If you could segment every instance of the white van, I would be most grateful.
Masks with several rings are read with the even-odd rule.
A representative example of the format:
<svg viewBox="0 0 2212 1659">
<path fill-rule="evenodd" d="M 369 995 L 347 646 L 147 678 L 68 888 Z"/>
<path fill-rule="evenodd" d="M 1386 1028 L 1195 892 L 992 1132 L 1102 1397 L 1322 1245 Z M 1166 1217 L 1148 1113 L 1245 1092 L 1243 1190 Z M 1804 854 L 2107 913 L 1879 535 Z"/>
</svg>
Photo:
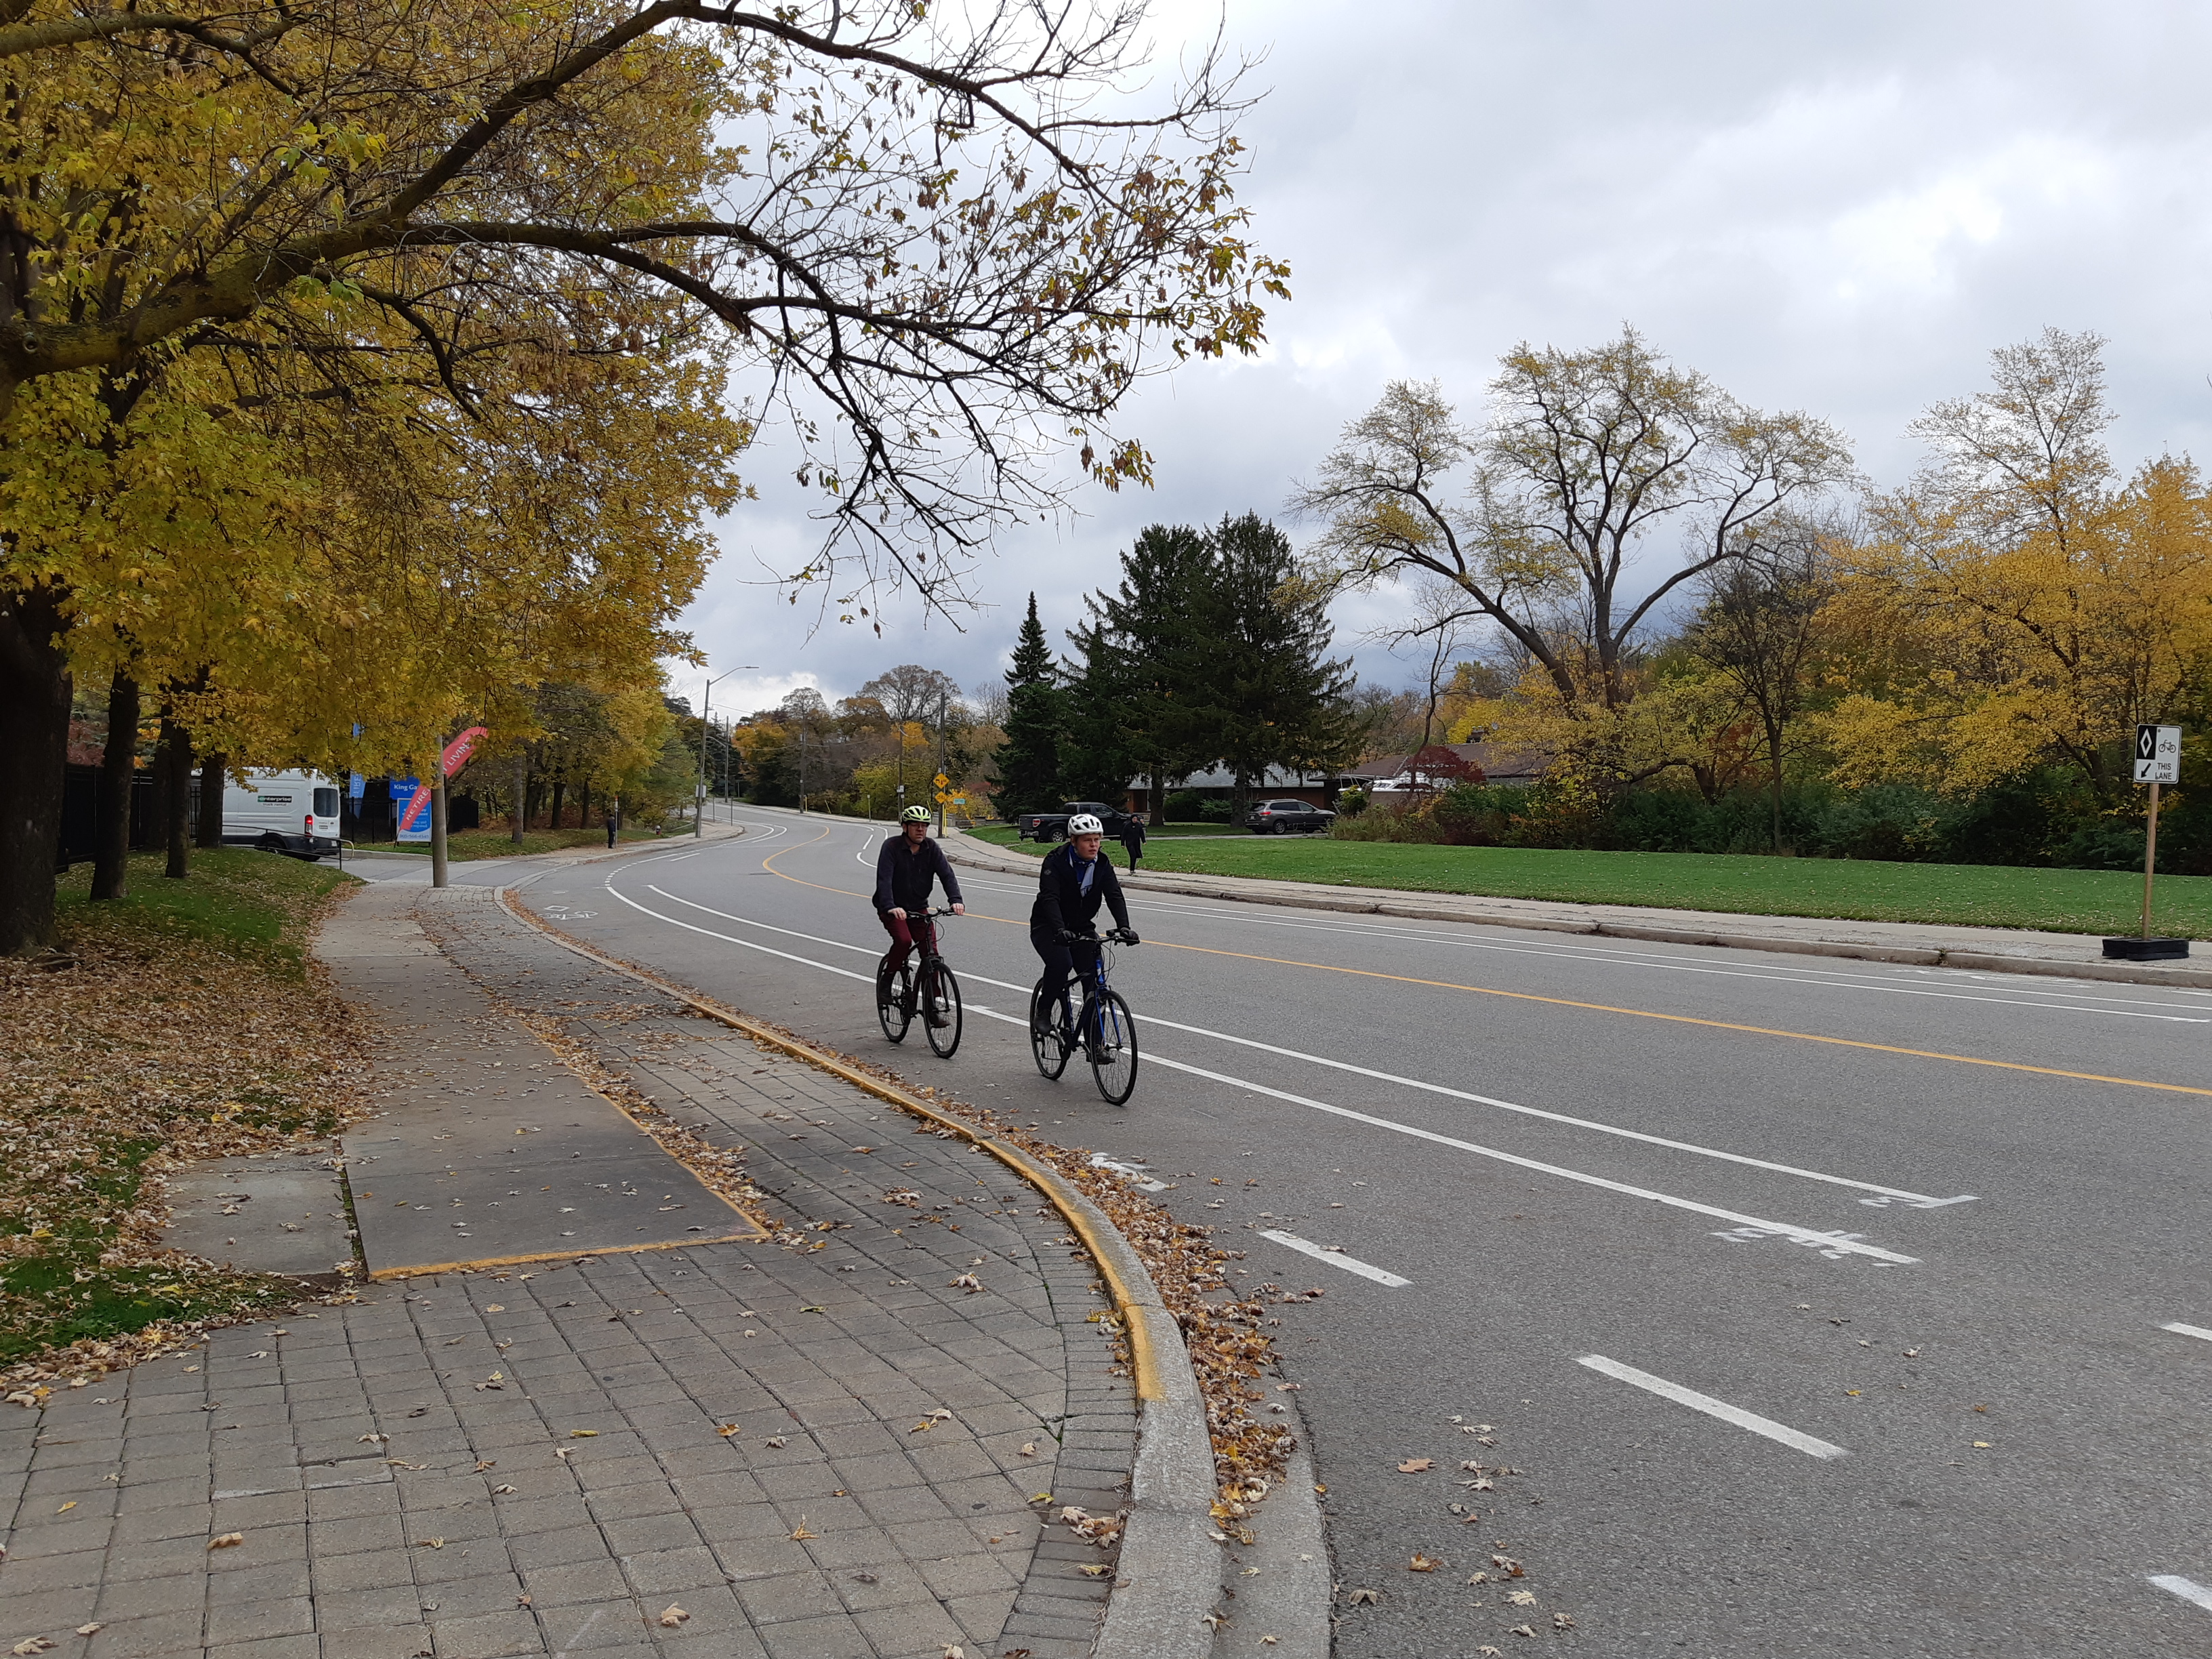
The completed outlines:
<svg viewBox="0 0 2212 1659">
<path fill-rule="evenodd" d="M 223 802 L 222 839 L 225 845 L 246 845 L 288 854 L 312 861 L 338 851 L 340 793 L 329 780 L 306 772 L 251 771 L 244 782 L 228 781 Z"/>
</svg>

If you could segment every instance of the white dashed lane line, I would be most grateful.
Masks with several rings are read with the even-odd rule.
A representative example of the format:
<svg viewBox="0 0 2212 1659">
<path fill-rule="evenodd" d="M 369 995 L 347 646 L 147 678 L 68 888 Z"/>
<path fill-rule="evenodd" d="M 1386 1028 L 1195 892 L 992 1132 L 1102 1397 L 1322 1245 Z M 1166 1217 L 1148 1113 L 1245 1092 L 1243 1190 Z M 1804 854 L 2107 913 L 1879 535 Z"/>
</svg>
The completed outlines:
<svg viewBox="0 0 2212 1659">
<path fill-rule="evenodd" d="M 2161 1574 L 2149 1576 L 2149 1583 L 2208 1611 L 2212 1611 L 2212 1589 L 2179 1575 Z"/>
<path fill-rule="evenodd" d="M 2171 1322 L 2161 1324 L 2161 1329 L 2194 1338 L 2212 1341 L 2212 1329 L 2178 1322 Z"/>
<path fill-rule="evenodd" d="M 1411 1280 L 1349 1255 L 1280 1230 L 1261 1230 L 1259 1236 L 1328 1264 L 1392 1288 L 1409 1286 Z"/>
<path fill-rule="evenodd" d="M 1832 1460 L 1847 1456 L 1846 1449 L 1773 1420 L 1599 1354 L 1580 1356 L 1577 1364 L 1820 1459 Z"/>
</svg>

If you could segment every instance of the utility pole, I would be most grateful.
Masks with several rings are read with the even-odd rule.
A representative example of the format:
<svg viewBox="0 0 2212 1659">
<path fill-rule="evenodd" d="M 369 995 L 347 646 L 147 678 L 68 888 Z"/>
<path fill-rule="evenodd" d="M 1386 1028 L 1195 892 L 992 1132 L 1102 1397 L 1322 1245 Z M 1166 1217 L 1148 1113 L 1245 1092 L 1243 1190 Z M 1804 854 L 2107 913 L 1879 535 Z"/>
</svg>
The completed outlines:
<svg viewBox="0 0 2212 1659">
<path fill-rule="evenodd" d="M 712 686 L 720 679 L 738 672 L 757 668 L 757 665 L 743 665 L 726 671 L 707 680 L 702 694 L 697 774 L 695 792 L 694 839 L 702 836 L 706 793 L 706 773 L 707 747 L 709 732 L 708 714 L 710 707 Z"/>
<path fill-rule="evenodd" d="M 946 767 L 946 722 L 949 702 L 948 694 L 941 690 L 939 728 L 939 757 L 933 793 L 937 798 L 938 835 L 941 840 L 945 833 L 945 797 L 950 791 L 945 781 L 949 776 Z"/>
</svg>

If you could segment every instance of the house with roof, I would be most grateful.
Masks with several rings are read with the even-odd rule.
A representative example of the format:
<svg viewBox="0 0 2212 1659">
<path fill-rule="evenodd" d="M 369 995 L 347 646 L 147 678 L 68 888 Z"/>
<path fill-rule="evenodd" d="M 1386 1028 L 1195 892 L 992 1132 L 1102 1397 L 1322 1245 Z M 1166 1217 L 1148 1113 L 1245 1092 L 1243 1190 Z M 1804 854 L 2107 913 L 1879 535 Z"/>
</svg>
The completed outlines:
<svg viewBox="0 0 2212 1659">
<path fill-rule="evenodd" d="M 1334 778 L 1337 788 L 1358 784 L 1376 799 L 1402 798 L 1468 780 L 1502 787 L 1533 787 L 1556 758 L 1548 751 L 1489 742 L 1460 744 L 1434 744 L 1415 752 L 1374 757 Z"/>
</svg>

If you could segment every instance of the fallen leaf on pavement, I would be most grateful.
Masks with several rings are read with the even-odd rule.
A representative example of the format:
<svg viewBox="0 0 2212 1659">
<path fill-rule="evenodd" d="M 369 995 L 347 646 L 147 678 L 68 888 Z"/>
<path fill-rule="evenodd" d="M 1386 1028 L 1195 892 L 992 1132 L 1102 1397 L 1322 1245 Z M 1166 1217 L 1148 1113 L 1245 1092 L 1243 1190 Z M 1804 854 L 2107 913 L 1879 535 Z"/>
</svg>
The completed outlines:
<svg viewBox="0 0 2212 1659">
<path fill-rule="evenodd" d="M 591 1437 L 597 1437 L 599 1431 L 585 1429 L 574 1429 L 569 1431 L 569 1437 L 573 1438 Z"/>
<path fill-rule="evenodd" d="M 1355 1589 L 1346 1595 L 1346 1606 L 1377 1605 L 1382 1598 L 1382 1593 L 1371 1589 Z"/>
<path fill-rule="evenodd" d="M 574 1449 L 565 1447 L 555 1448 L 555 1455 L 558 1459 L 566 1460 L 570 1457 Z"/>
<path fill-rule="evenodd" d="M 1470 1586 L 1487 1583 L 1490 1577 L 1486 1572 L 1476 1571 L 1465 1582 Z"/>
<path fill-rule="evenodd" d="M 1111 1567 L 1103 1564 L 1083 1565 L 1078 1570 L 1085 1576 L 1094 1577 L 1101 1577 L 1113 1571 Z"/>
<path fill-rule="evenodd" d="M 78 1500 L 70 1500 L 63 1504 L 55 1511 L 57 1514 L 63 1513 L 77 1506 Z"/>
<path fill-rule="evenodd" d="M 485 1311 L 489 1313 L 497 1313 L 505 1311 L 503 1304 L 491 1304 L 486 1306 Z"/>
<path fill-rule="evenodd" d="M 769 1448 L 781 1449 L 787 1445 L 787 1437 L 777 1436 L 769 1437 L 763 1443 Z"/>
<path fill-rule="evenodd" d="M 733 1423 L 720 1425 L 718 1429 L 718 1434 L 723 1437 L 730 1437 L 741 1433 L 740 1426 Z"/>
<path fill-rule="evenodd" d="M 1427 1471 L 1433 1467 L 1432 1460 L 1425 1458 L 1412 1458 L 1401 1462 L 1396 1467 L 1400 1473 L 1416 1473 Z"/>
<path fill-rule="evenodd" d="M 422 1472 L 428 1467 L 425 1464 L 408 1462 L 399 1459 L 386 1459 L 385 1462 L 387 1466 L 414 1472 Z"/>
<path fill-rule="evenodd" d="M 1573 1628 L 1576 1622 L 1571 1615 L 1563 1613 L 1555 1613 L 1553 1617 L 1554 1629 L 1563 1631 Z"/>
<path fill-rule="evenodd" d="M 1502 1554 L 1493 1554 L 1491 1559 L 1494 1566 L 1502 1570 L 1508 1577 L 1518 1577 L 1525 1576 L 1524 1569 L 1517 1560 Z"/>
<path fill-rule="evenodd" d="M 672 1629 L 678 1628 L 691 1616 L 679 1606 L 672 1604 L 659 1613 L 658 1621 L 660 1626 Z"/>
<path fill-rule="evenodd" d="M 803 1519 L 789 1537 L 792 1540 L 799 1541 L 816 1539 L 819 1536 L 808 1530 Z"/>
<path fill-rule="evenodd" d="M 1476 1650 L 1478 1655 L 1483 1659 L 1502 1659 L 1502 1650 L 1489 1645 L 1484 1645 Z"/>
<path fill-rule="evenodd" d="M 1533 1638 L 1535 1633 L 1531 1626 L 1525 1625 L 1513 1628 L 1512 1634 Z"/>
<path fill-rule="evenodd" d="M 486 1471 L 495 1467 L 495 1461 L 479 1459 L 473 1467 L 471 1473 L 479 1473 Z"/>
<path fill-rule="evenodd" d="M 951 1286 L 964 1288 L 969 1293 L 980 1292 L 984 1288 L 976 1276 L 973 1273 L 960 1274 L 949 1283 Z"/>
<path fill-rule="evenodd" d="M 1018 1455 L 1024 1456 L 1034 1456 L 1037 1455 L 1037 1449 L 1035 1443 L 1025 1443 L 1020 1447 Z"/>
<path fill-rule="evenodd" d="M 434 1550 L 441 1550 L 446 1544 L 442 1536 L 434 1536 L 416 1540 L 418 1547 L 426 1547 Z"/>
<path fill-rule="evenodd" d="M 387 1440 L 388 1437 L 380 1433 L 368 1433 L 360 1437 L 357 1443 L 382 1443 Z"/>
<path fill-rule="evenodd" d="M 216 1536 L 210 1540 L 207 1547 L 210 1550 L 241 1546 L 245 1541 L 243 1532 L 232 1532 Z"/>
<path fill-rule="evenodd" d="M 1414 1572 L 1424 1573 L 1433 1572 L 1442 1564 L 1438 1559 L 1417 1553 L 1410 1558 L 1408 1570 Z"/>
<path fill-rule="evenodd" d="M 76 1634 L 88 1637 L 96 1633 L 103 1626 L 98 1622 L 92 1622 L 76 1627 Z"/>
<path fill-rule="evenodd" d="M 515 1495 L 519 1490 L 511 1485 L 502 1484 L 493 1487 L 493 1495 Z"/>
<path fill-rule="evenodd" d="M 11 1654 L 17 1656 L 31 1656 L 45 1652 L 54 1647 L 55 1643 L 43 1637 L 32 1637 L 19 1642 L 10 1649 Z"/>
<path fill-rule="evenodd" d="M 1534 1607 L 1537 1599 L 1532 1591 L 1522 1590 L 1514 1590 L 1507 1593 L 1504 1599 L 1510 1605 Z"/>
</svg>

